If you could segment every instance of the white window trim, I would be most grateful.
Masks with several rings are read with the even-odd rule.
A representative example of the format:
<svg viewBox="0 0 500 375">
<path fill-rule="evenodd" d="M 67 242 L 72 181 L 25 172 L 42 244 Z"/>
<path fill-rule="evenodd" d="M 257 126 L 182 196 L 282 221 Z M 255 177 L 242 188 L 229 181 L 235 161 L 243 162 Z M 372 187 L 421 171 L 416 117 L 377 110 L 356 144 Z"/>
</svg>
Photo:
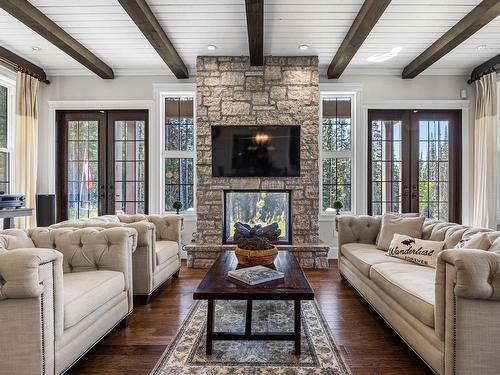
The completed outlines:
<svg viewBox="0 0 500 375">
<path fill-rule="evenodd" d="M 320 129 L 318 137 L 319 151 L 319 217 L 320 221 L 333 221 L 336 214 L 335 212 L 324 212 L 322 206 L 322 161 L 326 153 L 322 148 L 322 122 L 323 118 L 322 111 L 322 102 L 325 97 L 351 97 L 352 116 L 351 127 L 351 151 L 344 151 L 326 152 L 337 157 L 351 157 L 351 211 L 344 213 L 358 213 L 359 209 L 359 195 L 362 195 L 366 190 L 359 186 L 357 177 L 358 173 L 358 159 L 363 156 L 356 151 L 363 148 L 358 147 L 360 133 L 358 129 L 360 125 L 360 114 L 362 89 L 362 85 L 348 85 L 337 83 L 326 83 L 320 85 L 319 122 Z"/>
<path fill-rule="evenodd" d="M 157 101 L 157 111 L 158 115 L 157 124 L 159 124 L 157 136 L 161 139 L 159 143 L 160 147 L 159 152 L 162 156 L 160 164 L 160 168 L 158 176 L 161 180 L 156 182 L 161 186 L 161 192 L 159 201 L 160 207 L 159 212 L 166 214 L 174 214 L 175 211 L 165 210 L 165 157 L 178 158 L 193 158 L 193 210 L 179 212 L 183 216 L 192 216 L 196 215 L 196 192 L 197 184 L 196 161 L 196 132 L 197 128 L 196 123 L 196 84 L 154 84 L 155 97 Z M 194 139 L 194 146 L 193 151 L 165 151 L 165 132 L 164 128 L 165 116 L 164 100 L 169 97 L 193 97 L 193 119 L 194 129 L 193 133 Z"/>
<path fill-rule="evenodd" d="M 16 82 L 14 78 L 10 78 L 10 76 L 14 77 L 14 74 L 4 75 L 0 70 L 0 85 L 1 85 L 7 88 L 7 134 L 7 148 L 0 148 L 0 152 L 9 152 L 9 189 L 11 190 L 4 193 L 9 193 L 15 190 L 15 172 L 16 164 L 15 141 L 16 136 L 15 131 L 16 113 L 15 109 L 16 99 Z"/>
</svg>

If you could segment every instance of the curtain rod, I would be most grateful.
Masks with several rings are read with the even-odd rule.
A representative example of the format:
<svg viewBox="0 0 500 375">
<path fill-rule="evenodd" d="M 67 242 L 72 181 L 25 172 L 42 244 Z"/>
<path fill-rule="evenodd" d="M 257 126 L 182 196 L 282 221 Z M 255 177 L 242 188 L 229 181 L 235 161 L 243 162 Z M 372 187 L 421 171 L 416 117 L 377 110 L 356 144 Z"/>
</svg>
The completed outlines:
<svg viewBox="0 0 500 375">
<path fill-rule="evenodd" d="M 483 76 L 495 72 L 500 73 L 500 54 L 490 59 L 482 64 L 481 64 L 474 68 L 468 81 L 469 85 L 475 81 L 479 80 Z"/>
<path fill-rule="evenodd" d="M 41 82 L 48 84 L 50 84 L 50 81 L 34 72 L 7 59 L 0 57 L 0 63 L 10 69 L 17 72 L 18 71 L 29 75 L 35 78 Z"/>
</svg>

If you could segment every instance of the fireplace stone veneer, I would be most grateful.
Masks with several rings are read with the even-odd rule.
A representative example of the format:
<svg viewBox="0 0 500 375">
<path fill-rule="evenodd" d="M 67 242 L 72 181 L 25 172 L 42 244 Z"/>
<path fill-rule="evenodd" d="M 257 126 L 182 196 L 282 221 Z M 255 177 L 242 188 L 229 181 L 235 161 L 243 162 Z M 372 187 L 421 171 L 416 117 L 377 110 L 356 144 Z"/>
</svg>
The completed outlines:
<svg viewBox="0 0 500 375">
<path fill-rule="evenodd" d="M 319 88 L 318 58 L 314 56 L 286 57 L 266 57 L 263 66 L 250 66 L 248 57 L 197 57 L 196 136 L 196 174 L 197 178 L 196 195 L 197 229 L 193 244 L 187 245 L 188 267 L 209 267 L 221 250 L 234 247 L 230 245 L 221 245 L 224 221 L 224 190 L 290 190 L 292 203 L 292 245 L 279 246 L 295 253 L 303 267 L 327 267 L 327 255 L 329 247 L 320 242 L 318 217 L 319 209 Z M 268 125 L 301 125 L 301 177 L 245 178 L 212 177 L 211 158 L 211 125 L 251 126 Z"/>
</svg>

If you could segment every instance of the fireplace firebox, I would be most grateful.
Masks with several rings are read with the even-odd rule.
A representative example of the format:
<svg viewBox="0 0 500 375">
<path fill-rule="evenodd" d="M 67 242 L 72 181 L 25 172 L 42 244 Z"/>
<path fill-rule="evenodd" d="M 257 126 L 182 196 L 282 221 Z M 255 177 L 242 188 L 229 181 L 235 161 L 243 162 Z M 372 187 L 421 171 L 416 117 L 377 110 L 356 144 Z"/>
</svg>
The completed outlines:
<svg viewBox="0 0 500 375">
<path fill-rule="evenodd" d="M 278 239 L 277 244 L 292 244 L 291 207 L 291 190 L 224 190 L 224 213 L 223 238 L 223 244 L 235 244 L 233 236 L 235 231 L 234 224 L 238 222 L 251 225 L 265 225 L 277 223 L 282 235 Z"/>
</svg>

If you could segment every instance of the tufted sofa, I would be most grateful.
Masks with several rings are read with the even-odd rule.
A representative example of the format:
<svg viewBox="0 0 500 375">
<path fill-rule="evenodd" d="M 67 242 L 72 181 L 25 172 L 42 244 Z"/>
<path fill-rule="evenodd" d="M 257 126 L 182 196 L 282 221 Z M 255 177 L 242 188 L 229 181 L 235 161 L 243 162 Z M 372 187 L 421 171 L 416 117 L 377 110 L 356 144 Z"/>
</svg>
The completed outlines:
<svg viewBox="0 0 500 375">
<path fill-rule="evenodd" d="M 437 268 L 424 267 L 396 258 L 389 257 L 375 246 L 377 236 L 380 230 L 381 218 L 368 216 L 340 216 L 338 220 L 339 268 L 340 273 L 422 359 L 437 374 L 483 375 L 500 373 L 500 357 L 497 345 L 500 339 L 500 232 L 431 220 L 424 222 L 423 239 L 445 241 L 445 249 L 439 254 Z M 479 232 L 487 232 L 491 246 L 488 251 L 469 249 L 452 249 L 457 243 Z"/>
<path fill-rule="evenodd" d="M 77 229 L 64 228 L 58 229 L 36 228 L 29 231 L 13 229 L 0 231 L 0 374 L 32 375 L 37 374 L 59 374 L 65 371 L 113 328 L 121 322 L 125 322 L 133 307 L 132 294 L 132 253 L 135 249 L 137 232 L 130 228 L 117 228 L 103 229 L 99 228 Z"/>
<path fill-rule="evenodd" d="M 181 239 L 182 217 L 178 215 L 138 215 L 106 215 L 91 219 L 70 220 L 52 225 L 51 228 L 77 227 L 77 228 L 92 227 L 110 228 L 115 227 L 127 227 L 135 229 L 138 233 L 138 244 L 133 256 L 133 285 L 134 295 L 144 303 L 148 303 L 151 295 L 159 286 L 172 277 L 177 277 L 181 263 L 180 253 L 182 246 Z"/>
</svg>

